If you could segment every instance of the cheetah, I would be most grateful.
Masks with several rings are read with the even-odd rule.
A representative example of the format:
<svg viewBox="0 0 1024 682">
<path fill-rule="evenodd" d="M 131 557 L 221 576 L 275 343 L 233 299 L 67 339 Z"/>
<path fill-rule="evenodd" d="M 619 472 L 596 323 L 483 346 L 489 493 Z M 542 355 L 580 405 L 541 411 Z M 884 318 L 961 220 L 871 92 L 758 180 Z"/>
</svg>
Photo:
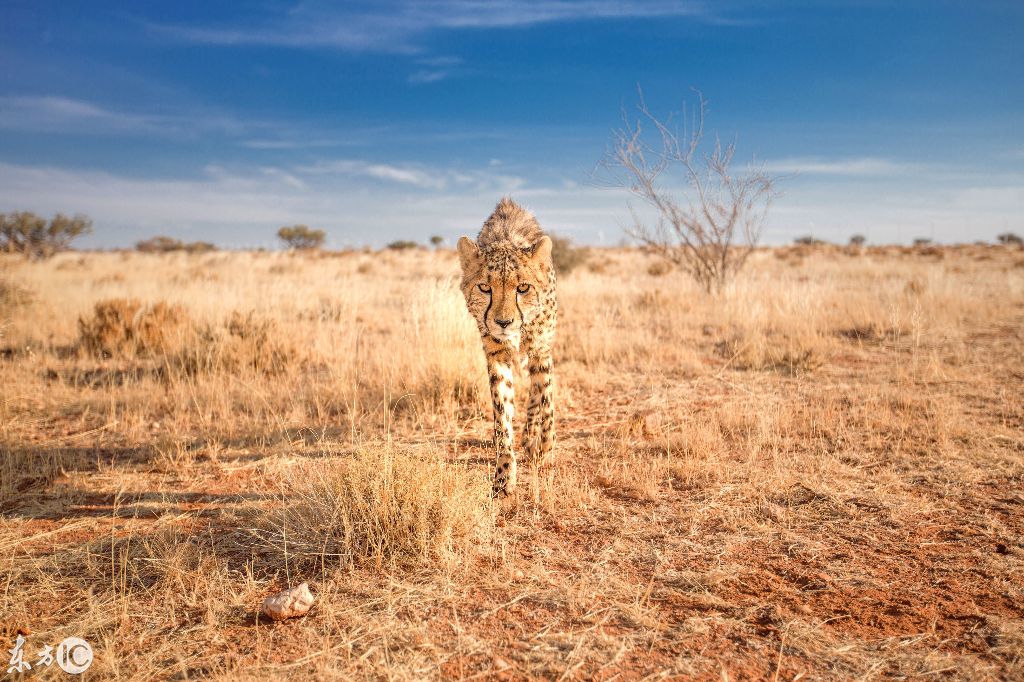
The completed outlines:
<svg viewBox="0 0 1024 682">
<path fill-rule="evenodd" d="M 464 236 L 458 241 L 458 250 L 462 271 L 461 287 L 468 309 L 478 326 L 487 363 L 493 409 L 496 466 L 493 487 L 495 495 L 510 495 L 516 487 L 517 463 L 514 448 L 514 404 L 513 365 L 522 352 L 530 377 L 530 391 L 523 441 L 526 461 L 540 464 L 554 445 L 554 416 L 552 374 L 552 355 L 557 309 L 551 239 L 544 233 L 531 213 L 506 197 L 501 200 L 483 226 L 475 242 Z"/>
</svg>

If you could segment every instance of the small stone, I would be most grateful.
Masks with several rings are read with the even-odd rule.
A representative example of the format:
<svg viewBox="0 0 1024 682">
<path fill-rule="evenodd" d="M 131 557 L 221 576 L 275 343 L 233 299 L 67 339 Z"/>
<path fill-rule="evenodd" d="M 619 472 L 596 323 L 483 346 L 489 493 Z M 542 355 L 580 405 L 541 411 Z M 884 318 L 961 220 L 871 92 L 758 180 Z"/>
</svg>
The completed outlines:
<svg viewBox="0 0 1024 682">
<path fill-rule="evenodd" d="M 266 598 L 261 606 L 261 613 L 274 620 L 283 620 L 304 615 L 309 611 L 314 602 L 314 598 L 309 589 L 308 584 L 304 582 L 295 588 L 287 589 Z"/>
</svg>

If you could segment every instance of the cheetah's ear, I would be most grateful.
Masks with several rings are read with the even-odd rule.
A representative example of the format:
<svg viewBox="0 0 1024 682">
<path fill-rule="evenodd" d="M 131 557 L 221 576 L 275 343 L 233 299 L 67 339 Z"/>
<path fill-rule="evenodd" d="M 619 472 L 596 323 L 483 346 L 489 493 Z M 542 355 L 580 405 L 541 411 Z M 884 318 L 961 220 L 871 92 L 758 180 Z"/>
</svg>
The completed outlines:
<svg viewBox="0 0 1024 682">
<path fill-rule="evenodd" d="M 551 264 L 552 240 L 545 234 L 533 247 L 531 259 L 534 263 L 546 266 Z"/>
<path fill-rule="evenodd" d="M 478 246 L 472 240 L 467 237 L 463 236 L 458 241 L 457 247 L 463 272 L 471 272 L 476 269 L 480 259 L 480 254 Z"/>
</svg>

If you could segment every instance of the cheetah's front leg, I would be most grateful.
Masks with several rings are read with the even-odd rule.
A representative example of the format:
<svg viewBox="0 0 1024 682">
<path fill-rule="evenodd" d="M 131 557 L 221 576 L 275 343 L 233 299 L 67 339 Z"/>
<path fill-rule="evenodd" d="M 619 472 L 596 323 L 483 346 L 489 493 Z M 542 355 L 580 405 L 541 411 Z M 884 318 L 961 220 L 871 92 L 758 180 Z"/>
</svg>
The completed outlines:
<svg viewBox="0 0 1024 682">
<path fill-rule="evenodd" d="M 513 378 L 512 370 L 514 358 L 513 351 L 489 338 L 484 341 L 484 349 L 486 353 L 494 417 L 494 444 L 496 452 L 496 467 L 493 485 L 494 494 L 511 494 L 516 486 L 517 464 L 513 449 L 514 435 L 513 421 L 515 412 Z"/>
<path fill-rule="evenodd" d="M 530 394 L 528 405 L 524 444 L 528 461 L 540 466 L 553 447 L 554 437 L 554 416 L 552 374 L 552 356 L 548 353 L 531 353 L 529 358 Z"/>
</svg>

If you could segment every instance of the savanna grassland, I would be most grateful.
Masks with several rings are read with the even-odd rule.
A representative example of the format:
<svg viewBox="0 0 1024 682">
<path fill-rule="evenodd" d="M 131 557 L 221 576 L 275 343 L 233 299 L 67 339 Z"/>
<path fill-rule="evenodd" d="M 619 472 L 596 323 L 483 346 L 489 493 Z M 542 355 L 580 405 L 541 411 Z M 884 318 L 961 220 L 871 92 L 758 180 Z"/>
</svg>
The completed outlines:
<svg viewBox="0 0 1024 682">
<path fill-rule="evenodd" d="M 1024 678 L 1024 252 L 1014 247 L 846 250 L 824 247 L 761 249 L 736 282 L 718 296 L 706 297 L 685 276 L 637 250 L 592 250 L 586 263 L 560 279 L 557 442 L 550 462 L 526 468 L 513 498 L 490 500 L 490 404 L 478 337 L 456 286 L 458 260 L 453 252 L 195 254 L 65 253 L 35 263 L 7 256 L 0 263 L 0 629 L 5 650 L 21 628 L 30 654 L 71 634 L 89 640 L 97 658 L 85 677 L 97 679 L 525 679 L 915 679 Z M 308 580 L 318 602 L 306 617 L 277 624 L 256 616 L 260 601 L 273 591 Z M 53 665 L 40 678 L 65 676 Z"/>
</svg>

